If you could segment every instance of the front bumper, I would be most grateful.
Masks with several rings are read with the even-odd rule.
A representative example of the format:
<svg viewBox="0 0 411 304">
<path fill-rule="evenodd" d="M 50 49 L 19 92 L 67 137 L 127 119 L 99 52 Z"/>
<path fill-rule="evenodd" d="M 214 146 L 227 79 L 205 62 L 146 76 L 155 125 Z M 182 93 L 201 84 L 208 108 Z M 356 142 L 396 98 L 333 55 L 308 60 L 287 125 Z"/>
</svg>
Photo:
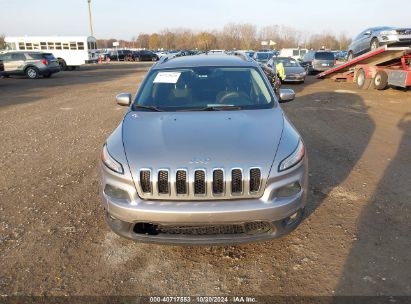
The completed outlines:
<svg viewBox="0 0 411 304">
<path fill-rule="evenodd" d="M 286 75 L 285 80 L 283 81 L 288 82 L 304 82 L 305 80 L 306 75 L 300 75 L 294 74 L 296 75 Z"/>
<path fill-rule="evenodd" d="M 130 195 L 130 200 L 114 199 L 102 191 L 102 201 L 106 214 L 107 222 L 113 231 L 122 236 L 136 241 L 165 244 L 208 245 L 225 245 L 273 239 L 287 234 L 296 228 L 302 220 L 305 203 L 307 184 L 307 157 L 304 161 L 288 172 L 268 180 L 263 196 L 256 199 L 249 199 L 194 201 L 143 200 L 138 197 L 133 184 L 122 181 L 118 176 L 102 166 L 102 190 L 107 184 L 127 191 Z M 142 224 L 169 226 L 206 228 L 221 225 L 247 225 L 254 223 L 264 223 L 270 228 L 258 233 L 224 234 L 167 234 L 137 233 L 135 227 Z M 282 198 L 277 197 L 276 193 L 279 188 L 297 181 L 301 186 L 301 191 L 293 196 Z M 284 220 L 295 214 L 295 221 L 287 225 Z"/>
</svg>

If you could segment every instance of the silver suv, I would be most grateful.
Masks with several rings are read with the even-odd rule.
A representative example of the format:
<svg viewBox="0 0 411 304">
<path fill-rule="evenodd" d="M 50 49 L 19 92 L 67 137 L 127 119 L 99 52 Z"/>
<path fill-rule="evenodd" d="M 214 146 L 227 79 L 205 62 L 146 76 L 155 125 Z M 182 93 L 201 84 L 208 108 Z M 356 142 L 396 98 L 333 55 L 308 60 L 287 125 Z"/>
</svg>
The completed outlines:
<svg viewBox="0 0 411 304">
<path fill-rule="evenodd" d="M 0 54 L 0 60 L 3 61 L 4 69 L 3 76 L 7 77 L 11 75 L 25 75 L 32 80 L 41 76 L 48 78 L 53 74 L 60 71 L 60 67 L 56 58 L 51 53 L 33 52 L 8 52 Z"/>
<path fill-rule="evenodd" d="M 266 76 L 255 61 L 247 57 L 220 55 L 198 55 L 170 59 L 166 58 L 154 65 L 145 78 L 132 102 L 131 94 L 124 93 L 117 96 L 117 104 L 130 107 L 122 121 L 103 146 L 101 158 L 101 172 L 102 200 L 109 226 L 120 235 L 134 240 L 146 242 L 181 244 L 230 244 L 271 239 L 288 233 L 297 227 L 302 220 L 307 188 L 307 159 L 303 142 L 299 134 L 284 114 Z M 292 90 L 280 90 L 281 102 L 291 101 L 295 95 Z"/>
</svg>

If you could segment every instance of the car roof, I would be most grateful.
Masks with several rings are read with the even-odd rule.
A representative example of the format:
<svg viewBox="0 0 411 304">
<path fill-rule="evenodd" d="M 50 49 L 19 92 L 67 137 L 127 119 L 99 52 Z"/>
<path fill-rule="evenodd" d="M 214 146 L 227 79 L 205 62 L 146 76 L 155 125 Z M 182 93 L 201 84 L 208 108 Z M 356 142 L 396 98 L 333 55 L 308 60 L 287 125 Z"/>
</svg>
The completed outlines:
<svg viewBox="0 0 411 304">
<path fill-rule="evenodd" d="M 275 60 L 276 59 L 287 59 L 291 60 L 296 61 L 294 58 L 285 56 L 279 56 L 277 57 L 271 57 Z"/>
<path fill-rule="evenodd" d="M 251 59 L 250 59 L 245 56 L 225 55 L 203 54 L 198 55 L 186 56 L 172 58 L 166 58 L 160 61 L 152 67 L 153 70 L 157 70 L 175 68 L 196 67 L 209 66 L 213 66 L 220 67 L 218 66 L 243 67 L 255 67 L 259 65 Z"/>
</svg>

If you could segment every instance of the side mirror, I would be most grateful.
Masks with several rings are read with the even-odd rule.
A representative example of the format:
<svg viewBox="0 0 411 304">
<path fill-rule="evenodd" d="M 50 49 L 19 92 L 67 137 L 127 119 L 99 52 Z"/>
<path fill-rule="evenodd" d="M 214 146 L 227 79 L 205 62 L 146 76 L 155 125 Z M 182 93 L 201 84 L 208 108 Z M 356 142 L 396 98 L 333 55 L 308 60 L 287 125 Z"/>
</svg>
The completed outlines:
<svg viewBox="0 0 411 304">
<path fill-rule="evenodd" d="M 280 89 L 279 100 L 280 103 L 284 103 L 289 102 L 295 99 L 295 94 L 294 90 L 290 89 Z"/>
<path fill-rule="evenodd" d="M 123 106 L 130 106 L 131 102 L 131 94 L 129 93 L 121 93 L 116 96 L 116 101 L 118 105 Z"/>
</svg>

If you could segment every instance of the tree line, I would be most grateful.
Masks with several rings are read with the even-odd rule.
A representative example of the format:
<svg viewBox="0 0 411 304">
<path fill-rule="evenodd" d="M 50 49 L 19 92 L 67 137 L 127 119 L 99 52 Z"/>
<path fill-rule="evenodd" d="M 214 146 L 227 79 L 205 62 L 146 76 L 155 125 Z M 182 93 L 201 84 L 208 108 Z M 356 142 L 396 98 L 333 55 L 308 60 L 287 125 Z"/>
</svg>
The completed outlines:
<svg viewBox="0 0 411 304">
<path fill-rule="evenodd" d="M 330 32 L 315 33 L 315 34 L 297 30 L 293 27 L 281 25 L 273 25 L 260 28 L 252 24 L 246 23 L 229 23 L 220 30 L 206 31 L 194 31 L 186 28 L 166 29 L 159 32 L 150 34 L 146 33 L 141 33 L 130 40 L 102 39 L 98 39 L 98 48 L 112 48 L 112 43 L 116 41 L 120 42 L 120 47 L 149 49 L 154 50 L 162 49 L 169 50 L 195 49 L 204 50 L 216 49 L 235 50 L 243 50 L 267 48 L 273 48 L 278 49 L 294 47 L 298 47 L 310 49 L 324 49 L 343 50 L 347 49 L 351 39 L 344 34 L 336 35 Z M 262 46 L 261 41 L 273 41 L 277 44 L 273 46 Z"/>
</svg>

